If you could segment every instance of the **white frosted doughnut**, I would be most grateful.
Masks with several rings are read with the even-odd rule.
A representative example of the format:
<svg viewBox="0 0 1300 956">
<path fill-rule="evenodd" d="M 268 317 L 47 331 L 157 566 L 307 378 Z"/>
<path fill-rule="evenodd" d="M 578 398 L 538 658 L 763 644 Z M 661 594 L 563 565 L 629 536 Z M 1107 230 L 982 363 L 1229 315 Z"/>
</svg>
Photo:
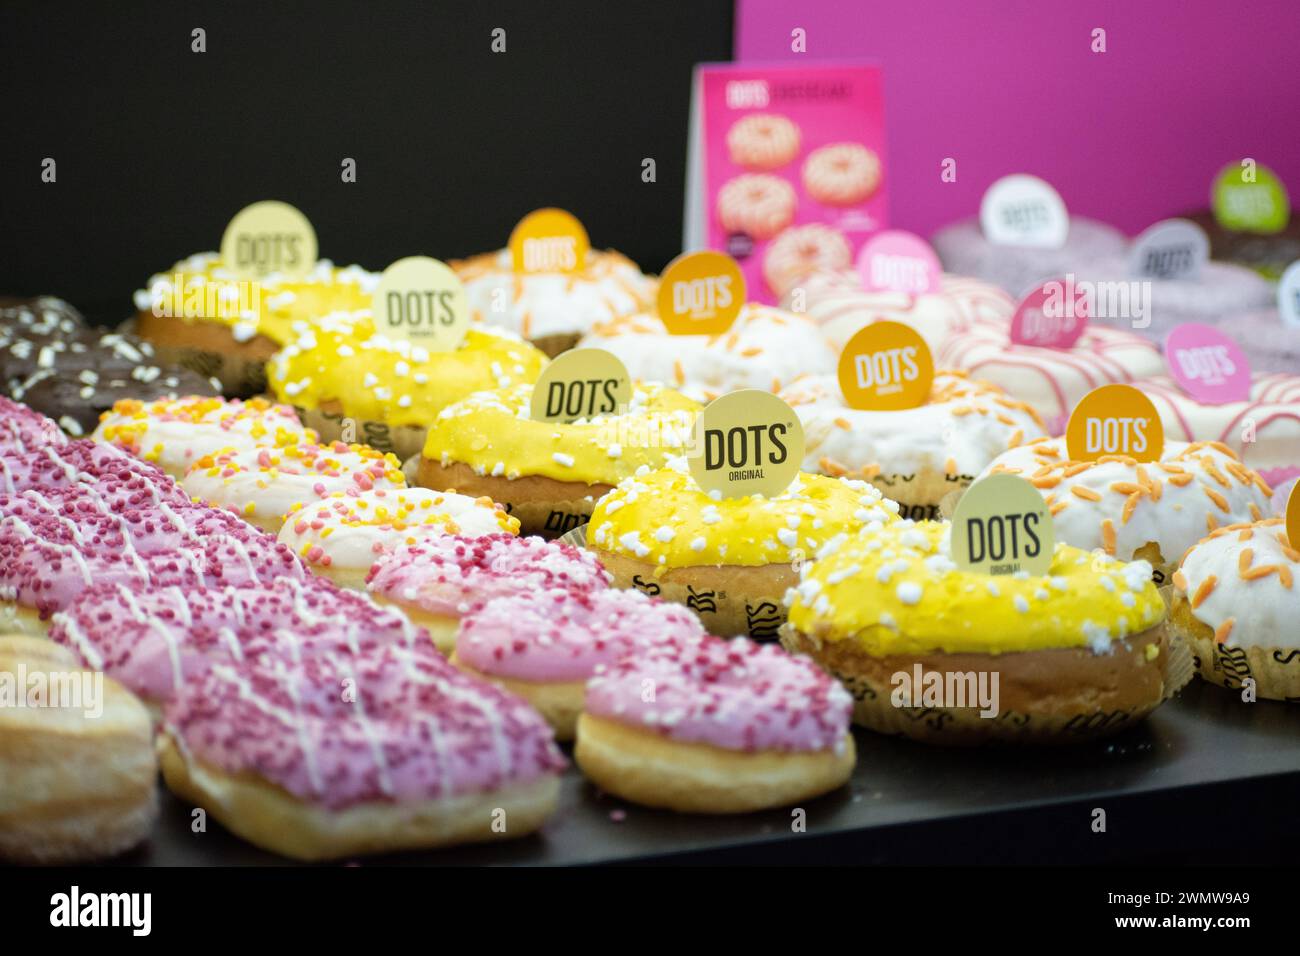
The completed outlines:
<svg viewBox="0 0 1300 956">
<path fill-rule="evenodd" d="M 729 233 L 744 233 L 757 240 L 769 239 L 789 225 L 793 218 L 797 202 L 795 191 L 786 181 L 775 176 L 760 174 L 744 174 L 725 183 L 718 194 L 718 214 L 721 225 Z"/>
<path fill-rule="evenodd" d="M 812 198 L 825 205 L 838 206 L 851 206 L 865 201 L 877 190 L 881 177 L 881 163 L 875 152 L 857 143 L 838 143 L 821 147 L 811 152 L 804 162 L 802 173 L 804 187 Z"/>
<path fill-rule="evenodd" d="M 726 141 L 731 161 L 738 166 L 755 170 L 771 170 L 786 165 L 794 159 L 800 149 L 801 137 L 799 127 L 786 117 L 772 114 L 749 114 L 732 125 L 727 134 Z"/>
<path fill-rule="evenodd" d="M 778 296 L 782 296 L 804 276 L 820 270 L 842 270 L 850 267 L 852 254 L 849 243 L 843 234 L 834 228 L 819 223 L 811 223 L 787 229 L 772 241 L 765 252 L 762 266 L 764 278 L 772 291 Z"/>
</svg>

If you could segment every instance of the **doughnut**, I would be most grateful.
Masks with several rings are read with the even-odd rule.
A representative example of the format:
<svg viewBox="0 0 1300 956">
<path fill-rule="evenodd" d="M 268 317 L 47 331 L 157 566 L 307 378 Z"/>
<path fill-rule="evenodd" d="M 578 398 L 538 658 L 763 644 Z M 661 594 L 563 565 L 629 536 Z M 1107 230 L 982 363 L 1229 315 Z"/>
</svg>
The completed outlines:
<svg viewBox="0 0 1300 956">
<path fill-rule="evenodd" d="M 836 357 L 809 318 L 764 305 L 745 303 L 729 331 L 721 335 L 669 335 L 657 315 L 643 314 L 596 326 L 578 345 L 608 350 L 620 359 L 635 380 L 666 382 L 694 400 L 706 402 L 734 390 L 749 388 L 776 391 L 799 375 L 834 370 Z"/>
<path fill-rule="evenodd" d="M 1300 463 L 1300 374 L 1271 373 L 1252 376 L 1249 400 L 1218 405 L 1202 404 L 1191 397 L 1166 376 L 1153 377 L 1137 385 L 1152 400 L 1161 418 L 1167 440 L 1216 441 L 1227 445 L 1250 467 L 1260 472 L 1266 481 L 1291 475 Z"/>
<path fill-rule="evenodd" d="M 16 337 L 69 334 L 88 327 L 83 315 L 68 302 L 53 296 L 22 297 L 0 296 L 0 344 Z"/>
<path fill-rule="evenodd" d="M 1147 324 L 1139 329 L 1137 317 L 1130 315 L 1117 316 L 1095 315 L 1089 320 L 1138 334 L 1161 345 L 1170 331 L 1187 321 L 1215 325 L 1227 316 L 1276 304 L 1276 286 L 1250 269 L 1228 263 L 1204 262 L 1199 276 L 1174 279 L 1147 278 L 1135 280 L 1125 256 L 1114 256 L 1089 263 L 1075 271 L 1075 284 L 1089 282 L 1101 288 L 1100 283 L 1127 283 L 1141 281 L 1145 299 Z"/>
<path fill-rule="evenodd" d="M 1267 234 L 1230 230 L 1220 225 L 1213 211 L 1205 210 L 1186 216 L 1206 231 L 1209 238 L 1212 259 L 1233 262 L 1250 268 L 1269 279 L 1278 280 L 1289 265 L 1300 259 L 1300 218 L 1293 214 L 1282 231 Z"/>
<path fill-rule="evenodd" d="M 96 491 L 116 505 L 128 507 L 166 503 L 188 505 L 190 500 L 174 481 L 154 465 L 133 457 L 113 446 L 83 439 L 45 447 L 22 454 L 0 455 L 0 491 L 7 495 L 16 495 L 26 491 L 50 492 L 77 491 Z"/>
<path fill-rule="evenodd" d="M 840 207 L 857 205 L 871 197 L 879 188 L 882 171 L 878 155 L 870 149 L 857 143 L 835 143 L 813 150 L 803 162 L 802 179 L 805 190 L 811 198 L 824 205 Z"/>
<path fill-rule="evenodd" d="M 536 421 L 530 419 L 531 384 L 474 394 L 444 410 L 430 428 L 418 474 L 418 483 L 425 487 L 458 491 L 502 502 L 521 525 L 523 533 L 555 538 L 584 522 L 597 499 L 643 466 L 656 468 L 688 443 L 699 404 L 662 385 L 637 383 L 631 405 L 620 414 L 583 419 L 570 424 Z"/>
<path fill-rule="evenodd" d="M 400 463 L 391 453 L 386 455 L 363 445 L 348 445 L 338 442 L 323 445 L 307 441 L 276 446 L 228 449 L 197 459 L 180 483 L 187 494 L 212 506 L 227 509 L 267 532 L 278 533 L 285 517 L 294 506 L 337 494 L 358 493 L 378 489 L 395 490 L 406 486 Z"/>
<path fill-rule="evenodd" d="M 154 750 L 152 721 L 145 707 L 116 681 L 81 669 L 51 642 L 0 637 L 0 679 L 22 703 L 0 706 L 0 862 L 36 864 L 73 864 L 114 857 L 146 841 L 157 816 L 157 761 Z"/>
<path fill-rule="evenodd" d="M 22 404 L 0 396 L 0 456 L 30 452 L 43 447 L 64 444 L 68 439 L 54 421 Z"/>
<path fill-rule="evenodd" d="M 378 556 L 367 577 L 366 586 L 371 598 L 380 605 L 396 605 L 416 624 L 427 629 L 439 651 L 449 656 L 455 647 L 460 620 L 471 608 L 497 598 L 542 592 L 587 595 L 608 588 L 610 577 L 593 555 L 566 544 L 501 533 L 478 537 L 446 536 L 426 540 L 415 546 L 401 546 Z"/>
<path fill-rule="evenodd" d="M 658 286 L 657 280 L 642 274 L 636 264 L 617 252 L 588 250 L 583 269 L 578 273 L 515 273 L 510 250 L 504 249 L 448 263 L 463 282 L 473 321 L 513 332 L 553 357 L 571 346 L 596 323 L 653 309 Z"/>
<path fill-rule="evenodd" d="M 1017 303 L 1003 289 L 989 282 L 966 276 L 944 273 L 941 278 L 942 289 L 957 305 L 963 316 L 964 324 L 985 320 L 995 320 L 1008 324 L 1014 314 Z"/>
<path fill-rule="evenodd" d="M 334 312 L 369 308 L 380 277 L 355 265 L 340 269 L 324 258 L 301 279 L 272 274 L 249 282 L 227 268 L 217 253 L 199 253 L 175 264 L 167 273 L 152 276 L 146 288 L 135 291 L 135 331 L 154 346 L 166 359 L 178 361 L 203 375 L 218 377 L 227 393 L 245 398 L 265 391 L 264 363 L 293 338 L 295 325 Z"/>
<path fill-rule="evenodd" d="M 778 298 L 784 295 L 806 274 L 819 270 L 841 270 L 850 267 L 852 254 L 849 243 L 843 234 L 832 227 L 817 223 L 810 223 L 790 228 L 781 233 L 770 243 L 764 254 L 762 272 L 767 285 Z"/>
<path fill-rule="evenodd" d="M 136 504 L 137 497 L 148 493 L 135 489 L 132 479 L 125 483 L 106 482 L 102 489 L 80 485 L 48 492 L 27 491 L 17 495 L 0 495 L 0 624 L 7 630 L 44 635 L 51 614 L 68 606 L 82 592 L 96 583 L 123 583 L 140 587 L 197 587 L 270 581 L 279 577 L 301 579 L 307 572 L 290 550 L 228 513 L 183 503 Z"/>
<path fill-rule="evenodd" d="M 117 446 L 160 467 L 166 473 L 179 480 L 193 463 L 207 455 L 226 449 L 249 449 L 315 439 L 314 433 L 303 427 L 291 407 L 256 399 L 245 401 L 216 398 L 187 397 L 146 402 L 121 400 L 103 415 L 92 437 Z"/>
<path fill-rule="evenodd" d="M 1146 561 L 1124 562 L 1057 543 L 1048 576 L 1024 574 L 996 576 L 960 571 L 950 558 L 948 523 L 899 521 L 869 533 L 839 539 L 803 568 L 802 579 L 790 595 L 789 622 L 781 641 L 789 651 L 806 654 L 841 680 L 855 697 L 854 721 L 873 730 L 946 745 L 994 741 L 1059 742 L 1105 735 L 1130 726 L 1191 678 L 1190 661 L 1173 653 L 1164 628 L 1165 607 Z M 942 696 L 930 685 L 941 678 Z"/>
<path fill-rule="evenodd" d="M 1214 323 L 1219 331 L 1231 338 L 1247 357 L 1252 371 L 1257 373 L 1288 372 L 1295 374 L 1300 368 L 1300 328 L 1284 323 L 1275 307 L 1231 314 Z"/>
<path fill-rule="evenodd" d="M 476 391 L 536 380 L 547 359 L 541 352 L 503 332 L 488 328 L 471 328 L 457 350 L 438 352 L 376 334 L 372 315 L 368 310 L 349 314 L 334 313 L 300 329 L 300 334 L 273 358 L 266 369 L 271 390 L 280 400 L 298 407 L 305 421 L 328 438 L 363 442 L 382 451 L 394 451 L 402 461 L 420 452 L 428 425 L 444 407 Z M 344 418 L 353 420 L 352 434 L 343 431 Z"/>
<path fill-rule="evenodd" d="M 402 545 L 413 545 L 448 535 L 478 536 L 503 532 L 517 534 L 519 523 L 488 497 L 473 498 L 452 492 L 437 492 L 422 487 L 390 490 L 379 489 L 358 493 L 335 493 L 292 509 L 285 518 L 277 540 L 299 555 L 311 570 L 342 586 L 364 591 L 367 574 L 380 554 Z"/>
<path fill-rule="evenodd" d="M 180 587 L 142 588 L 119 583 L 93 586 L 52 619 L 49 638 L 58 645 L 74 651 L 82 663 L 120 682 L 156 712 L 176 695 L 185 682 L 217 662 L 236 666 L 264 654 L 288 658 L 347 648 L 358 650 L 388 644 L 414 645 L 429 642 L 426 633 L 395 611 L 379 609 L 362 595 L 333 587 L 319 578 L 301 580 L 284 579 L 233 587 L 184 589 Z"/>
<path fill-rule="evenodd" d="M 1207 682 L 1240 691 L 1249 679 L 1258 697 L 1295 702 L 1300 701 L 1300 631 L 1295 624 L 1300 615 L 1300 552 L 1289 542 L 1282 518 L 1220 527 L 1189 549 L 1174 577 L 1173 600 L 1170 613 L 1170 629 L 1190 645 L 1199 674 Z"/>
<path fill-rule="evenodd" d="M 1026 294 L 1039 282 L 1071 273 L 1078 274 L 1100 260 L 1123 256 L 1130 242 L 1121 231 L 1106 224 L 1082 217 L 1071 216 L 1065 244 L 1059 248 L 1015 246 L 992 243 L 985 237 L 977 219 L 970 219 L 945 227 L 932 236 L 931 241 L 946 271 L 991 282 L 1018 298 Z"/>
<path fill-rule="evenodd" d="M 765 174 L 743 174 L 725 183 L 718 192 L 717 209 L 720 225 L 729 234 L 745 234 L 756 240 L 770 239 L 793 222 L 797 199 L 794 188 L 781 178 Z"/>
<path fill-rule="evenodd" d="M 799 126 L 785 116 L 770 114 L 751 114 L 738 119 L 728 130 L 726 140 L 730 160 L 734 165 L 753 170 L 771 170 L 787 165 L 797 156 L 800 147 L 801 137 Z"/>
<path fill-rule="evenodd" d="M 596 504 L 588 530 L 587 545 L 613 576 L 615 587 L 632 588 L 685 605 L 696 613 L 710 632 L 724 636 L 744 634 L 758 640 L 774 640 L 785 617 L 782 601 L 787 589 L 797 581 L 797 566 L 833 539 L 895 520 L 899 506 L 866 483 L 801 473 L 780 496 L 714 497 L 699 488 L 681 457 L 666 467 L 624 480 Z"/>
<path fill-rule="evenodd" d="M 1271 505 L 1271 491 L 1259 475 L 1244 466 L 1232 451 L 1220 443 L 1202 442 L 1191 444 L 1167 440 L 1159 463 L 1143 464 L 1125 456 L 1106 456 L 1094 462 L 1069 462 L 1063 439 L 1042 439 L 1008 451 L 996 458 L 981 474 L 1006 473 L 1021 475 L 1041 491 L 1053 515 L 1056 539 L 1086 550 L 1100 550 L 1121 560 L 1145 559 L 1152 565 L 1156 585 L 1167 585 L 1181 555 L 1202 536 L 1220 526 L 1264 517 Z"/>
<path fill-rule="evenodd" d="M 544 720 L 522 700 L 457 670 L 426 643 L 412 647 L 396 645 L 295 657 L 261 656 L 238 665 L 215 664 L 186 684 L 165 708 L 160 758 L 165 783 L 174 794 L 203 808 L 237 836 L 269 851 L 301 860 L 321 860 L 523 836 L 535 831 L 556 808 L 560 773 L 565 763 Z"/>
<path fill-rule="evenodd" d="M 584 711 L 578 721 L 575 760 L 584 775 L 604 791 L 638 804 L 694 813 L 738 813 L 794 804 L 837 789 L 848 781 L 857 758 L 849 727 L 852 699 L 842 688 L 811 662 L 788 655 L 775 645 L 759 645 L 743 638 L 727 641 L 707 636 L 698 638 L 675 638 L 640 648 L 608 666 L 602 666 L 587 684 Z M 646 687 L 655 691 L 647 701 Z"/>
<path fill-rule="evenodd" d="M 1165 365 L 1155 345 L 1131 333 L 1091 324 L 1069 350 L 1014 344 L 1010 340 L 1010 322 L 978 321 L 952 337 L 934 356 L 936 368 L 958 368 L 1000 387 L 1011 396 L 1032 406 L 1042 417 L 1050 434 L 1062 434 L 1071 410 L 1086 393 L 1104 384 L 1133 382 L 1160 373 Z"/>
<path fill-rule="evenodd" d="M 462 619 L 451 662 L 476 677 L 492 681 L 531 704 L 548 721 L 559 741 L 572 740 L 583 705 L 586 683 L 599 666 L 611 664 L 640 647 L 663 641 L 703 637 L 705 632 L 697 617 L 689 610 L 648 597 L 636 591 L 607 589 L 582 593 L 570 591 L 535 591 L 494 598 L 470 610 Z"/>
<path fill-rule="evenodd" d="M 814 376 L 798 380 L 780 394 L 798 413 L 805 435 L 804 471 L 833 476 L 863 479 L 900 504 L 900 515 L 915 518 L 938 518 L 940 502 L 951 493 L 963 491 L 996 456 L 1029 440 L 1046 437 L 1042 421 L 1032 407 L 1009 398 L 999 387 L 980 381 L 971 381 L 961 372 L 940 371 L 935 374 L 928 404 L 900 411 L 869 411 L 846 406 L 838 380 L 834 375 Z"/>
</svg>

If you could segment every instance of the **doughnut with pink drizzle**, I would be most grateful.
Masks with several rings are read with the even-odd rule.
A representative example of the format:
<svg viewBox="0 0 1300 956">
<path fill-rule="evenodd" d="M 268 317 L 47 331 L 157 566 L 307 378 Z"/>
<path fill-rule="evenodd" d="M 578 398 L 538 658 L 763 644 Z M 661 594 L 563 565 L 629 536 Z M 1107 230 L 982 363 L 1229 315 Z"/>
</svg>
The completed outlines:
<svg viewBox="0 0 1300 956">
<path fill-rule="evenodd" d="M 830 791 L 847 782 L 857 758 L 849 727 L 853 701 L 847 691 L 808 658 L 792 656 L 775 645 L 707 637 L 643 645 L 608 668 L 602 666 L 588 683 L 584 711 L 578 722 L 575 758 L 583 773 L 603 789 L 633 802 L 687 812 L 730 813 L 786 805 Z"/>
<path fill-rule="evenodd" d="M 67 441 L 66 436 L 54 421 L 22 404 L 0 395 L 0 455 L 28 452 L 49 445 L 60 445 Z"/>
<path fill-rule="evenodd" d="M 522 700 L 458 670 L 425 642 L 291 657 L 267 654 L 239 665 L 215 664 L 184 686 L 165 708 L 160 760 L 165 781 L 173 792 L 207 810 L 235 834 L 268 850 L 299 859 L 316 860 L 528 835 L 555 810 L 564 761 L 544 720 Z"/>
<path fill-rule="evenodd" d="M 342 647 L 358 650 L 390 643 L 409 645 L 428 641 L 423 631 L 399 613 L 377 608 L 362 595 L 338 588 L 319 578 L 285 579 L 249 586 L 183 589 L 177 586 L 143 589 L 121 584 L 99 585 L 84 593 L 51 620 L 50 639 L 75 650 L 85 664 L 119 681 L 148 704 L 159 708 L 173 697 L 182 684 L 215 663 L 238 664 L 266 653 L 294 657 Z"/>
<path fill-rule="evenodd" d="M 181 586 L 196 587 L 269 581 L 282 577 L 301 579 L 307 573 L 301 562 L 284 546 L 229 514 L 191 504 L 160 503 L 134 506 L 115 498 L 111 487 L 105 492 L 84 485 L 44 494 L 34 491 L 0 496 L 0 625 L 26 633 L 45 634 L 48 618 L 96 583 L 122 583 L 137 587 Z"/>
<path fill-rule="evenodd" d="M 428 629 L 437 647 L 445 654 L 453 652 L 461 617 L 473 607 L 494 598 L 533 592 L 552 591 L 585 594 L 608 588 L 611 578 L 593 554 L 564 544 L 535 537 L 518 537 L 503 533 L 478 537 L 444 536 L 397 548 L 379 556 L 368 574 L 366 585 L 371 597 L 380 604 L 392 604 L 402 608 L 413 622 Z"/>
<path fill-rule="evenodd" d="M 651 598 L 638 591 L 610 589 L 585 594 L 562 591 L 537 591 L 491 600 L 463 617 L 452 662 L 473 674 L 493 681 L 529 701 L 548 720 L 560 740 L 572 739 L 583 704 L 586 683 L 598 666 L 609 664 L 641 647 L 662 642 L 702 638 L 706 632 L 696 615 L 682 606 Z"/>
</svg>

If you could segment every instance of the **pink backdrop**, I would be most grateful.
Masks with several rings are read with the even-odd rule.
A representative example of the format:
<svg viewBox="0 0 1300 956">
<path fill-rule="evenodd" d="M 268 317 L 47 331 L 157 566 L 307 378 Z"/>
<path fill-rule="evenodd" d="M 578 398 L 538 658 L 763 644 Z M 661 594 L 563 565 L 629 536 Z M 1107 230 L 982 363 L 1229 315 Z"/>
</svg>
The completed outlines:
<svg viewBox="0 0 1300 956">
<path fill-rule="evenodd" d="M 1300 84 L 1294 72 L 1300 55 L 1300 9 L 1293 0 L 972 0 L 737 0 L 736 61 L 866 57 L 884 65 L 892 222 L 927 236 L 938 226 L 976 212 L 982 192 L 995 178 L 1014 171 L 1041 174 L 1058 188 L 1071 210 L 1102 219 L 1133 233 L 1160 218 L 1207 205 L 1211 178 L 1226 163 L 1247 155 L 1274 169 L 1287 185 L 1294 207 L 1300 204 Z M 942 183 L 939 164 L 946 156 L 957 159 L 957 182 Z M 1106 29 L 1107 53 L 1092 54 L 1090 34 L 1095 26 Z M 807 32 L 807 53 L 791 52 L 791 31 L 800 26 Z"/>
</svg>

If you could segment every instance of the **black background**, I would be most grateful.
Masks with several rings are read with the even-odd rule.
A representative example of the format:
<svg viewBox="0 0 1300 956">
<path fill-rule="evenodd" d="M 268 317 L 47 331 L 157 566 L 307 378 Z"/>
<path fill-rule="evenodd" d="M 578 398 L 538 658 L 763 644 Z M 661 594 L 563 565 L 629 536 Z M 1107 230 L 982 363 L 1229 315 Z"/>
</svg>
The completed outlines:
<svg viewBox="0 0 1300 956">
<path fill-rule="evenodd" d="M 673 0 L 336 3 L 5 3 L 0 3 L 0 216 L 0 294 L 63 296 L 99 321 L 118 322 L 131 311 L 131 293 L 185 255 L 218 247 L 225 222 L 249 201 L 280 198 L 302 208 L 316 227 L 322 257 L 378 270 L 403 255 L 424 254 L 447 259 L 501 247 L 522 214 L 547 204 L 569 209 L 585 223 L 595 247 L 620 249 L 654 272 L 680 251 L 691 69 L 695 63 L 731 59 L 731 0 Z M 207 53 L 191 53 L 191 29 L 207 30 Z M 357 183 L 341 182 L 343 158 L 357 160 Z M 57 161 L 57 183 L 40 181 L 45 156 Z M 642 159 L 656 159 L 657 183 L 642 183 Z M 491 31 L 506 29 L 507 52 L 491 52 Z"/>
</svg>

